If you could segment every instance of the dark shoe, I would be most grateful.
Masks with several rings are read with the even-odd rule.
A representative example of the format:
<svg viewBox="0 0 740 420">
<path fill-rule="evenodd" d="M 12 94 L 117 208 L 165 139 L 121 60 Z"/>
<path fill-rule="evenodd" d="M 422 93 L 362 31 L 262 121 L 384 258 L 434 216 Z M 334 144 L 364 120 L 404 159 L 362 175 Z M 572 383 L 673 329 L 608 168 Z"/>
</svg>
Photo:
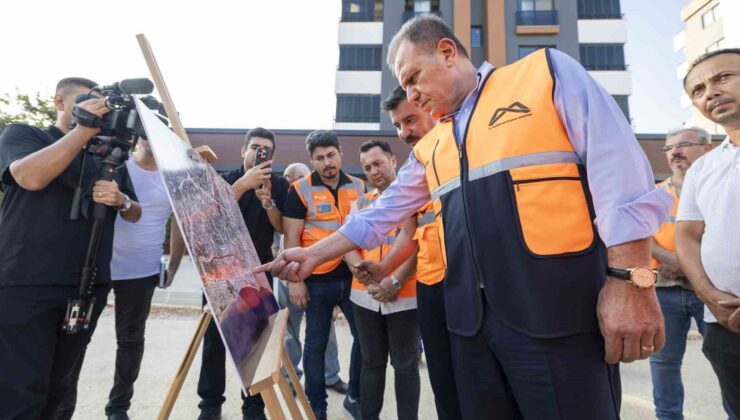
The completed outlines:
<svg viewBox="0 0 740 420">
<path fill-rule="evenodd" d="M 338 381 L 331 385 L 326 385 L 326 388 L 329 389 L 333 390 L 338 393 L 344 395 L 346 395 L 348 391 L 348 384 L 339 378 Z"/>
<path fill-rule="evenodd" d="M 326 412 L 323 412 L 319 413 L 314 413 L 314 416 L 316 420 L 326 420 L 328 419 L 327 414 Z"/>
<path fill-rule="evenodd" d="M 351 402 L 348 394 L 344 399 L 343 406 L 345 414 L 351 417 L 352 419 L 357 420 L 361 419 L 360 400 L 358 399 Z"/>
<path fill-rule="evenodd" d="M 200 414 L 197 420 L 221 420 L 221 407 L 212 407 L 210 408 L 202 408 Z"/>
<path fill-rule="evenodd" d="M 267 418 L 263 412 L 262 414 L 256 415 L 251 415 L 243 414 L 243 420 L 267 420 Z"/>
<path fill-rule="evenodd" d="M 107 416 L 107 420 L 129 420 L 129 418 L 126 412 L 116 412 L 118 413 L 113 413 Z"/>
</svg>

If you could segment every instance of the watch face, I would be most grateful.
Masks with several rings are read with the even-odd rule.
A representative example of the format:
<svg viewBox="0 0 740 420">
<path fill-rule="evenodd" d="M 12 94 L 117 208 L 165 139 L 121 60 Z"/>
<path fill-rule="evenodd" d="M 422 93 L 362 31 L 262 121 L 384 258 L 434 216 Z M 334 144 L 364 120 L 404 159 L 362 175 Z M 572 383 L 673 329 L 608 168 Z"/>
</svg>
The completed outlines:
<svg viewBox="0 0 740 420">
<path fill-rule="evenodd" d="M 632 270 L 630 280 L 637 286 L 643 288 L 647 288 L 651 287 L 655 284 L 656 280 L 656 274 L 650 269 L 646 267 L 638 267 Z"/>
</svg>

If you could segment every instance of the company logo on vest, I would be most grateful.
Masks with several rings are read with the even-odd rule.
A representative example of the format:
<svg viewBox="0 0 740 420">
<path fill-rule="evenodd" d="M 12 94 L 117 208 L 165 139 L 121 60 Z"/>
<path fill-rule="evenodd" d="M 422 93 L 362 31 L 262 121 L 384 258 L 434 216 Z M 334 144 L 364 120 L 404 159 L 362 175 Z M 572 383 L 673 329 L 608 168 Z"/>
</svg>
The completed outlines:
<svg viewBox="0 0 740 420">
<path fill-rule="evenodd" d="M 513 102 L 510 106 L 496 109 L 489 123 L 489 129 L 494 128 L 503 124 L 511 122 L 522 118 L 527 117 L 532 115 L 531 111 L 528 107 L 523 104 L 519 102 Z M 499 122 L 503 117 L 508 114 L 526 114 L 507 119 L 504 121 Z"/>
</svg>

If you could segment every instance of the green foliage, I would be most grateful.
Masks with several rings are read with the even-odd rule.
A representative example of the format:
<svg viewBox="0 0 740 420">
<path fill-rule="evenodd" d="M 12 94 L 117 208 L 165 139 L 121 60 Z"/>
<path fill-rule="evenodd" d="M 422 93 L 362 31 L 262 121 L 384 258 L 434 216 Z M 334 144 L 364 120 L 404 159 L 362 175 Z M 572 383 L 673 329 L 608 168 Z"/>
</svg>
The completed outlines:
<svg viewBox="0 0 740 420">
<path fill-rule="evenodd" d="M 8 125 L 12 123 L 22 123 L 43 128 L 53 124 L 56 120 L 56 116 L 57 112 L 54 106 L 53 100 L 44 97 L 38 92 L 33 95 L 19 92 L 17 89 L 14 95 L 6 94 L 0 96 L 0 132 Z"/>
</svg>

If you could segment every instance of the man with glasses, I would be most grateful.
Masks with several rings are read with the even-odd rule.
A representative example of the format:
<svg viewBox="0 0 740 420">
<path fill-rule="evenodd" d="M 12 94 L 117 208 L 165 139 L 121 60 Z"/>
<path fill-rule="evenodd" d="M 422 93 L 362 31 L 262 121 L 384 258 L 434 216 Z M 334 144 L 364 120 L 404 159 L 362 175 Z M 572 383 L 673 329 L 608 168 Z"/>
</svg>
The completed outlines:
<svg viewBox="0 0 740 420">
<path fill-rule="evenodd" d="M 242 148 L 243 166 L 222 176 L 231 185 L 259 259 L 263 264 L 273 259 L 271 248 L 275 231 L 282 233 L 282 210 L 289 186 L 284 178 L 271 172 L 272 157 L 275 149 L 274 133 L 263 128 L 255 128 L 248 131 L 245 137 L 245 144 Z M 214 321 L 211 322 L 204 336 L 201 371 L 197 391 L 201 399 L 199 420 L 221 419 L 221 406 L 224 401 L 226 356 L 224 346 Z M 242 395 L 243 402 L 242 411 L 244 419 L 265 419 L 264 404 L 260 395 L 248 396 Z M 254 165 L 259 147 L 269 149 L 267 161 Z M 268 274 L 268 283 L 272 285 L 272 278 Z"/>
<path fill-rule="evenodd" d="M 667 419 L 682 418 L 684 395 L 683 385 L 681 379 L 681 366 L 686 346 L 686 340 L 692 317 L 695 321 L 702 336 L 705 331 L 703 316 L 704 305 L 694 292 L 684 273 L 678 265 L 675 252 L 676 215 L 686 172 L 695 161 L 711 149 L 711 138 L 709 132 L 697 127 L 688 127 L 669 131 L 666 137 L 666 143 L 662 148 L 672 172 L 671 176 L 658 185 L 673 196 L 674 204 L 670 217 L 652 237 L 653 268 L 658 268 L 656 291 L 664 318 L 666 340 L 664 349 L 650 356 L 650 361 L 656 416 L 660 420 Z"/>
</svg>

